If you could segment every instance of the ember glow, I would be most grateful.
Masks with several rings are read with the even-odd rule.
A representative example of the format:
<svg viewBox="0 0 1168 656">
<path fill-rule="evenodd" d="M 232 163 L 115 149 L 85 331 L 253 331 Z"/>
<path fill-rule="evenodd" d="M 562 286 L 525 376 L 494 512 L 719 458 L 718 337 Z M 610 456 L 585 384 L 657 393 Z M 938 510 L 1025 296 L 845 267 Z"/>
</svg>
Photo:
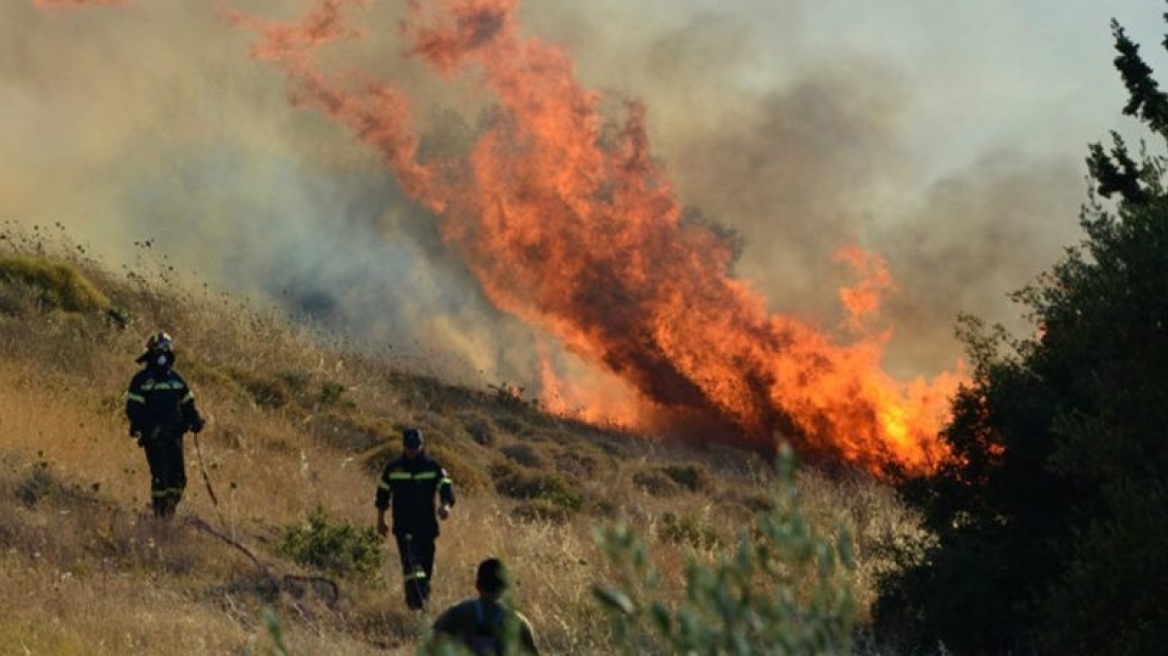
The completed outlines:
<svg viewBox="0 0 1168 656">
<path fill-rule="evenodd" d="M 895 380 L 880 367 L 888 332 L 856 336 L 851 343 L 839 344 L 812 326 L 767 310 L 764 297 L 730 273 L 734 248 L 706 226 L 686 221 L 671 183 L 653 159 L 646 130 L 647 108 L 628 102 L 617 129 L 608 131 L 599 94 L 581 85 L 566 51 L 520 34 L 516 0 L 439 0 L 415 3 L 402 28 L 412 52 L 443 75 L 476 74 L 497 108 L 469 151 L 458 159 L 421 162 L 408 98 L 391 84 L 323 70 L 314 56 L 320 45 L 361 35 L 346 13 L 358 0 L 322 0 L 299 21 L 277 24 L 238 12 L 228 14 L 230 23 L 255 30 L 262 38 L 251 52 L 288 74 L 293 102 L 314 109 L 352 129 L 398 176 L 404 189 L 436 216 L 447 243 L 461 254 L 494 305 L 546 330 L 585 361 L 612 373 L 640 397 L 619 406 L 559 379 L 549 366 L 541 373 L 551 408 L 567 395 L 583 418 L 604 416 L 644 429 L 698 427 L 706 438 L 772 451 L 777 439 L 788 439 L 808 457 L 837 460 L 881 472 L 891 465 L 925 472 L 947 456 L 938 434 L 961 374 L 943 374 L 931 382 Z M 861 282 L 840 292 L 855 331 L 873 320 L 882 294 L 895 286 L 879 258 L 853 246 L 839 256 L 859 273 Z"/>
</svg>

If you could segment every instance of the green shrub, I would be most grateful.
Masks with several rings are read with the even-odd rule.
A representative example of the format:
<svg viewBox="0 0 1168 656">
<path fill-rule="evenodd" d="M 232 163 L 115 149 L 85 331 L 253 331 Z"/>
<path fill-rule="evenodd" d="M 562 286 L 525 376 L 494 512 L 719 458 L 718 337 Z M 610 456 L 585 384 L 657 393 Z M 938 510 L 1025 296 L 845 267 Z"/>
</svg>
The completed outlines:
<svg viewBox="0 0 1168 656">
<path fill-rule="evenodd" d="M 708 472 L 701 465 L 690 464 L 686 465 L 673 465 L 654 467 L 635 473 L 633 477 L 633 484 L 651 494 L 662 497 L 668 497 L 678 493 L 682 489 L 691 492 L 698 492 L 710 490 L 712 486 Z"/>
<path fill-rule="evenodd" d="M 614 652 L 622 654 L 668 653 L 673 654 L 744 655 L 849 654 L 858 608 L 848 571 L 853 567 L 850 535 L 842 528 L 836 536 L 823 535 L 811 526 L 795 492 L 791 449 L 783 447 L 779 462 L 779 479 L 774 513 L 759 516 L 753 531 L 740 533 L 736 549 L 709 566 L 691 558 L 686 569 L 686 597 L 671 603 L 660 592 L 661 576 L 652 563 L 644 543 L 627 525 L 620 524 L 596 530 L 597 543 L 608 556 L 616 581 L 595 586 L 594 593 L 609 614 Z"/>
<path fill-rule="evenodd" d="M 599 440 L 594 443 L 597 448 L 606 455 L 614 459 L 623 460 L 630 458 L 630 450 L 626 445 L 612 441 L 606 440 Z"/>
<path fill-rule="evenodd" d="M 16 486 L 15 495 L 24 506 L 31 508 L 36 506 L 41 499 L 49 496 L 61 486 L 50 471 L 48 463 L 40 460 L 35 466 L 31 467 Z"/>
<path fill-rule="evenodd" d="M 635 472 L 632 479 L 634 485 L 644 491 L 657 497 L 668 498 L 673 496 L 679 492 L 679 487 L 673 479 L 666 475 L 658 468 L 653 468 L 648 470 Z"/>
<path fill-rule="evenodd" d="M 698 464 L 688 464 L 686 465 L 672 465 L 661 467 L 662 473 L 690 492 L 698 492 L 710 489 L 711 484 L 709 475 L 704 467 Z"/>
<path fill-rule="evenodd" d="M 502 432 L 519 437 L 529 437 L 534 434 L 535 430 L 527 421 L 514 416 L 500 414 L 493 419 L 494 423 Z"/>
<path fill-rule="evenodd" d="M 39 458 L 41 454 L 38 451 L 38 460 L 23 468 L 15 483 L 13 491 L 16 498 L 27 508 L 35 508 L 44 501 L 67 506 L 90 503 L 93 499 L 93 493 L 101 486 L 85 488 L 76 482 L 68 482 L 52 469 L 51 462 Z"/>
<path fill-rule="evenodd" d="M 926 478 L 907 481 L 900 490 L 934 539 L 922 549 L 910 543 L 900 559 L 905 565 L 883 578 L 873 614 L 877 630 L 911 650 L 939 642 L 960 653 L 1160 654 L 1168 637 L 1168 572 L 1163 556 L 1168 528 L 1168 456 L 1163 433 L 1168 420 L 1168 329 L 1168 288 L 1163 275 L 1168 266 L 1168 156 L 1141 146 L 1130 149 L 1117 131 L 1104 143 L 1091 144 L 1087 160 L 1092 196 L 1079 212 L 1085 237 L 1030 285 L 1013 294 L 1033 328 L 1031 337 L 1013 339 L 1000 324 L 990 329 L 978 318 L 966 318 L 962 328 L 975 375 L 953 400 L 953 419 L 941 434 L 954 457 Z M 1116 66 L 1130 95 L 1122 112 L 1142 119 L 1161 148 L 1168 133 L 1168 98 L 1122 27 L 1112 21 Z"/>
<path fill-rule="evenodd" d="M 579 478 L 590 478 L 600 471 L 601 463 L 597 456 L 589 453 L 580 453 L 580 447 L 574 449 L 561 451 L 554 456 L 555 468 L 561 472 Z"/>
<path fill-rule="evenodd" d="M 313 437 L 331 446 L 350 453 L 364 453 L 377 447 L 385 447 L 378 451 L 376 460 L 370 463 L 370 470 L 376 473 L 380 472 L 396 443 L 386 432 L 383 420 L 353 412 L 348 412 L 331 409 L 312 414 L 306 426 Z"/>
<path fill-rule="evenodd" d="M 111 304 L 108 298 L 82 274 L 71 265 L 42 258 L 18 256 L 0 256 L 0 280 L 21 283 L 36 290 L 41 304 L 49 309 L 58 309 L 75 312 L 99 311 L 108 309 Z"/>
<path fill-rule="evenodd" d="M 545 466 L 543 457 L 538 449 L 531 445 L 526 443 L 504 445 L 499 450 L 512 461 L 524 467 L 535 469 L 539 469 Z"/>
<path fill-rule="evenodd" d="M 317 398 L 317 402 L 320 406 L 325 407 L 337 405 L 342 403 L 342 398 L 346 388 L 343 384 L 331 381 L 325 381 L 321 383 Z"/>
<path fill-rule="evenodd" d="M 302 370 L 296 370 L 292 371 L 281 371 L 274 376 L 281 381 L 290 394 L 299 396 L 304 394 L 308 388 L 311 380 L 311 375 L 308 371 Z"/>
<path fill-rule="evenodd" d="M 277 547 L 279 552 L 301 564 L 339 576 L 356 576 L 371 581 L 376 580 L 381 567 L 380 538 L 372 527 L 357 528 L 346 522 L 331 522 L 322 508 L 318 506 L 309 516 L 305 523 L 285 527 Z"/>
<path fill-rule="evenodd" d="M 467 432 L 476 443 L 485 446 L 489 446 L 495 443 L 495 429 L 489 418 L 482 417 L 475 417 L 464 420 L 464 427 Z"/>
<path fill-rule="evenodd" d="M 574 511 L 579 510 L 583 504 L 583 493 L 561 475 L 525 471 L 506 466 L 500 466 L 493 469 L 496 489 L 499 493 L 512 498 L 524 500 L 541 499 L 549 503 Z"/>
<path fill-rule="evenodd" d="M 425 450 L 445 469 L 452 480 L 456 495 L 461 493 L 474 494 L 491 488 L 491 480 L 479 464 L 475 464 L 473 455 L 468 456 L 465 451 L 453 448 L 445 444 L 436 444 L 428 443 Z M 377 472 L 379 474 L 386 461 L 382 459 Z"/>
<path fill-rule="evenodd" d="M 728 506 L 735 508 L 741 508 L 750 514 L 771 513 L 774 509 L 774 501 L 772 497 L 761 493 L 745 492 L 736 490 L 721 494 L 718 500 Z"/>
<path fill-rule="evenodd" d="M 671 512 L 665 512 L 661 519 L 661 523 L 658 527 L 658 535 L 664 540 L 677 544 L 686 545 L 697 549 L 708 550 L 720 546 L 721 540 L 714 529 L 697 518 L 686 516 L 681 516 Z"/>
<path fill-rule="evenodd" d="M 250 398 L 259 408 L 278 409 L 286 406 L 292 398 L 292 392 L 289 388 L 286 380 L 279 376 L 267 376 L 253 372 L 240 369 L 230 369 L 229 374 L 247 393 Z"/>
</svg>

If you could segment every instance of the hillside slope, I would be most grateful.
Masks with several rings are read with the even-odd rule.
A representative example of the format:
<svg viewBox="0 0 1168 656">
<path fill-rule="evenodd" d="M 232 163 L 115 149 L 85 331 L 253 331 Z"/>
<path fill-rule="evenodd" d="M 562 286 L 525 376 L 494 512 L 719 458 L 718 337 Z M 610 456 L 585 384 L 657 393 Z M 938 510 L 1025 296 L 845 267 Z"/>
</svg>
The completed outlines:
<svg viewBox="0 0 1168 656">
<path fill-rule="evenodd" d="M 450 470 L 460 499 L 439 540 L 433 606 L 439 608 L 471 593 L 474 565 L 489 554 L 509 560 L 519 582 L 517 601 L 532 619 L 547 653 L 610 653 L 611 629 L 590 590 L 611 573 L 592 536 L 594 527 L 622 519 L 643 535 L 663 576 L 664 593 L 680 597 L 686 561 L 710 562 L 728 549 L 738 531 L 772 503 L 773 464 L 728 447 L 676 443 L 578 423 L 545 413 L 505 385 L 478 390 L 453 386 L 371 356 L 238 299 L 180 283 L 164 262 L 148 259 L 136 270 L 114 274 L 65 240 L 7 230 L 0 241 L 0 523 L 0 654 L 267 653 L 285 643 L 298 654 L 410 653 L 431 617 L 405 611 L 392 546 L 370 546 L 375 476 L 396 451 L 401 427 L 418 425 L 428 437 L 427 450 Z M 187 491 L 175 522 L 161 525 L 149 516 L 146 459 L 126 434 L 122 397 L 146 333 L 163 327 L 177 339 L 179 369 L 192 386 L 209 425 L 196 442 L 187 437 Z M 885 564 L 875 555 L 879 541 L 911 531 L 914 525 L 886 487 L 861 475 L 800 472 L 799 490 L 818 526 L 846 526 L 855 536 L 859 566 L 848 575 L 863 609 L 871 600 L 871 575 Z M 348 549 L 356 555 L 348 564 L 312 558 Z M 333 540 L 305 546 L 306 536 Z"/>
</svg>

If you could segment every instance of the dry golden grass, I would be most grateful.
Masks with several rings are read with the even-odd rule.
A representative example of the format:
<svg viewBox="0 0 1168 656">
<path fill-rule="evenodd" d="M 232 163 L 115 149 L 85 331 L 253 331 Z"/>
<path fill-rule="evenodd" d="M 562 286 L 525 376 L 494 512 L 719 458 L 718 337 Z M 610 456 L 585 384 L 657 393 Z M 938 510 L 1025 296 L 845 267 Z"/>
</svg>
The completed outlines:
<svg viewBox="0 0 1168 656">
<path fill-rule="evenodd" d="M 430 451 L 451 469 L 460 498 L 439 540 L 432 608 L 440 608 L 472 593 L 473 568 L 487 555 L 508 559 L 518 579 L 517 602 L 533 621 L 546 654 L 608 654 L 608 625 L 590 590 L 609 570 L 591 535 L 597 523 L 625 519 L 643 534 L 670 593 L 680 595 L 686 560 L 714 560 L 767 502 L 773 472 L 754 455 L 723 447 L 660 443 L 550 417 L 497 393 L 458 388 L 340 348 L 323 337 L 232 298 L 158 278 L 173 275 L 163 266 L 119 278 L 68 249 L 43 248 L 35 238 L 1 241 L 17 256 L 49 257 L 53 267 L 69 266 L 112 303 L 108 310 L 69 311 L 45 306 L 33 280 L 0 278 L 0 586 L 0 654 L 276 654 L 276 641 L 264 617 L 272 611 L 293 654 L 412 653 L 431 616 L 405 611 L 394 549 L 384 545 L 381 581 L 339 580 L 337 601 L 271 584 L 284 575 L 319 575 L 277 553 L 279 533 L 320 507 L 333 521 L 372 526 L 375 478 L 385 460 L 395 455 L 399 428 L 416 423 L 426 432 Z M 122 398 L 144 335 L 158 326 L 177 339 L 179 364 L 209 421 L 197 443 L 187 437 L 187 492 L 174 525 L 160 525 L 147 515 L 148 481 L 144 456 L 126 434 Z M 857 536 L 861 563 L 855 574 L 863 603 L 871 600 L 871 573 L 881 566 L 875 545 L 891 534 L 913 530 L 914 523 L 880 483 L 857 477 L 842 480 L 804 471 L 799 482 L 824 526 L 847 525 Z M 199 517 L 215 534 L 187 520 Z"/>
</svg>

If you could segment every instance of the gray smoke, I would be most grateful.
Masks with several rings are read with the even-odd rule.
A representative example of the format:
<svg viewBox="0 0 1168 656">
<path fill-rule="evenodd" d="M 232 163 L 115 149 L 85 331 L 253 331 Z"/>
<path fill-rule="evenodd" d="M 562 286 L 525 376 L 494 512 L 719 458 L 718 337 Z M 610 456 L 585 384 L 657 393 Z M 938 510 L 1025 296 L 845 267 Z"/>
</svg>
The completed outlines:
<svg viewBox="0 0 1168 656">
<path fill-rule="evenodd" d="M 117 263 L 134 261 L 134 242 L 150 239 L 180 268 L 229 290 L 271 301 L 433 370 L 478 384 L 505 381 L 536 388 L 538 331 L 498 312 L 485 301 L 465 266 L 446 249 L 427 214 L 408 200 L 380 162 L 342 127 L 289 104 L 281 75 L 247 56 L 252 33 L 227 28 L 212 4 L 181 0 L 139 0 L 130 7 L 41 12 L 25 1 L 0 5 L 0 215 L 25 224 L 63 222 L 73 236 Z M 929 143 L 943 131 L 920 122 L 952 91 L 927 61 L 880 55 L 857 24 L 840 24 L 837 36 L 823 25 L 844 15 L 831 3 L 666 1 L 630 3 L 609 0 L 586 3 L 528 3 L 523 9 L 526 34 L 564 45 L 576 60 L 583 82 L 615 97 L 636 96 L 647 104 L 655 148 L 683 203 L 740 232 L 746 246 L 735 270 L 765 295 L 772 309 L 834 330 L 840 320 L 837 289 L 852 280 L 831 255 L 852 242 L 882 255 L 900 286 L 882 318 L 895 332 L 887 366 L 904 377 L 950 369 L 962 351 L 952 334 L 959 311 L 1018 325 L 1007 293 L 1027 283 L 1077 237 L 1077 207 L 1085 197 L 1081 151 L 1107 127 L 1082 133 L 1081 123 L 1057 122 L 1039 148 L 1021 143 L 1021 133 L 986 129 L 947 154 L 947 143 Z M 410 92 L 428 153 L 455 150 L 470 139 L 483 103 L 472 80 L 447 81 L 404 58 L 396 30 L 401 8 L 379 4 L 354 14 L 369 38 L 331 48 L 327 66 L 359 68 Z M 233 5 L 256 16 L 288 21 L 306 6 L 293 0 L 251 0 Z M 893 2 L 900 13 L 926 3 Z M 1110 57 L 1104 48 L 1096 65 L 1105 71 Z M 973 118 L 954 115 L 955 131 Z M 921 21 L 943 19 L 924 9 Z M 1106 47 L 1106 19 L 1097 29 Z"/>
</svg>

